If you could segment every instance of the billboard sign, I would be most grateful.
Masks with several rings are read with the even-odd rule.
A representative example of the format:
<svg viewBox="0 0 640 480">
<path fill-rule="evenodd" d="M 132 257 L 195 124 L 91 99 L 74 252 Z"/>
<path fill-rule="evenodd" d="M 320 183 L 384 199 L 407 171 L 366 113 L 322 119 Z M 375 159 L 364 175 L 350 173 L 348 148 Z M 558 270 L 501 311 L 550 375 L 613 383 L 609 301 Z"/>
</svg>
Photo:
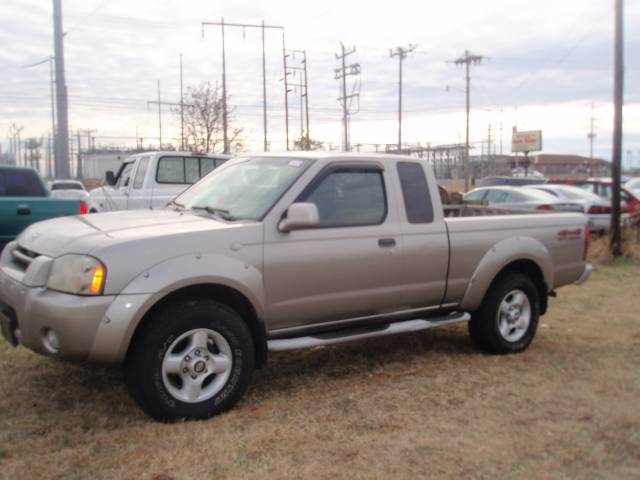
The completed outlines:
<svg viewBox="0 0 640 480">
<path fill-rule="evenodd" d="M 542 150 L 542 130 L 528 131 L 516 131 L 514 130 L 512 134 L 512 152 L 525 152 L 538 151 Z"/>
</svg>

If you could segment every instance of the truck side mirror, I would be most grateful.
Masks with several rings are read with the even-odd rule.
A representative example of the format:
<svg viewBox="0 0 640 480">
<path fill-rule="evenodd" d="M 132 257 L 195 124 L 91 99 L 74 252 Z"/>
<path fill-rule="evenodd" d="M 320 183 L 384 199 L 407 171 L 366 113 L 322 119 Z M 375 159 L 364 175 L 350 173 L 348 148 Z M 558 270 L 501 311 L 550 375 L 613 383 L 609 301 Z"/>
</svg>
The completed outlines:
<svg viewBox="0 0 640 480">
<path fill-rule="evenodd" d="M 105 174 L 105 180 L 107 185 L 111 186 L 115 185 L 115 176 L 113 171 L 106 171 Z"/>
<path fill-rule="evenodd" d="M 312 228 L 319 226 L 319 213 L 316 205 L 312 203 L 303 203 L 301 202 L 292 204 L 287 210 L 287 216 L 281 220 L 278 226 L 278 230 L 285 233 L 292 230 Z"/>
</svg>

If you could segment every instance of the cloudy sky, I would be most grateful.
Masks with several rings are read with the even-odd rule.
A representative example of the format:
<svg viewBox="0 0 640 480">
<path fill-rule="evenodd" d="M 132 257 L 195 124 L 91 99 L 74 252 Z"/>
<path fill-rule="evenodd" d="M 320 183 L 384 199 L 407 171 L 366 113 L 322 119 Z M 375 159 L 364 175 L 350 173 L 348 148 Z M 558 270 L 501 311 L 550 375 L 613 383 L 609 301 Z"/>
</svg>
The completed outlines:
<svg viewBox="0 0 640 480">
<path fill-rule="evenodd" d="M 613 0 L 450 0 L 446 2 L 325 0 L 320 2 L 236 0 L 136 0 L 63 0 L 66 67 L 71 128 L 95 128 L 98 145 L 135 145 L 136 131 L 146 144 L 157 144 L 158 130 L 157 110 L 146 101 L 156 99 L 159 79 L 163 101 L 179 100 L 179 54 L 183 55 L 185 85 L 221 81 L 220 30 L 214 27 L 201 28 L 202 21 L 258 22 L 284 26 L 287 48 L 307 50 L 309 72 L 310 128 L 312 137 L 338 145 L 342 135 L 338 83 L 334 78 L 340 42 L 357 50 L 348 60 L 362 65 L 359 112 L 352 116 L 352 144 L 394 143 L 397 138 L 397 59 L 389 58 L 389 48 L 412 43 L 418 47 L 404 62 L 404 102 L 403 141 L 446 145 L 464 138 L 464 72 L 448 62 L 468 50 L 489 58 L 472 70 L 472 141 L 479 142 L 486 138 L 489 125 L 499 152 L 501 132 L 504 153 L 509 151 L 510 130 L 516 122 L 519 130 L 543 129 L 545 153 L 589 154 L 588 132 L 592 101 L 595 105 L 595 155 L 609 160 L 611 154 L 613 34 Z M 0 11 L 0 126 L 7 133 L 12 123 L 24 126 L 23 137 L 47 135 L 50 129 L 49 65 L 22 68 L 52 55 L 52 0 L 1 0 Z M 253 29 L 228 29 L 226 36 L 229 101 L 235 108 L 234 122 L 245 129 L 248 149 L 262 148 L 262 99 L 260 31 Z M 624 154 L 640 167 L 640 2 L 626 0 Z M 271 150 L 284 148 L 284 94 L 282 84 L 282 38 L 278 31 L 267 32 L 267 80 Z M 179 118 L 167 108 L 162 114 L 164 137 L 179 136 Z M 291 137 L 299 136 L 299 96 L 291 92 Z M 0 130 L 5 150 L 7 135 Z"/>
</svg>

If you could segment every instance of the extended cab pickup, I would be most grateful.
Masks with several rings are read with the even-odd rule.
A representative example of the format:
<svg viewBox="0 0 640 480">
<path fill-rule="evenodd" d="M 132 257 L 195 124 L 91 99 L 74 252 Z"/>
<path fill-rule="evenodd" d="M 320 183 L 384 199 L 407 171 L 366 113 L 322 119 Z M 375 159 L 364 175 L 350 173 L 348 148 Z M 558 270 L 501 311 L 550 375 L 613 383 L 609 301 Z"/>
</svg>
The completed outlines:
<svg viewBox="0 0 640 480">
<path fill-rule="evenodd" d="M 18 234 L 32 223 L 56 217 L 86 213 L 86 205 L 79 200 L 65 200 L 52 198 L 39 174 L 32 168 L 9 166 L 0 166 L 0 251 L 9 242 L 15 239 Z"/>
<path fill-rule="evenodd" d="M 147 152 L 131 156 L 124 161 L 117 172 L 107 171 L 105 175 L 106 185 L 90 190 L 89 213 L 123 210 L 163 208 L 170 201 L 190 186 L 232 157 L 222 154 L 194 154 L 186 152 L 165 151 L 167 152 Z"/>
<path fill-rule="evenodd" d="M 480 350 L 500 354 L 526 350 L 535 335 L 539 317 L 546 312 L 548 295 L 560 286 L 586 280 L 592 268 L 585 261 L 589 235 L 586 216 L 576 213 L 498 215 L 499 211 L 487 210 L 488 216 L 465 216 L 465 212 L 480 213 L 467 206 L 446 212 L 459 215 L 452 219 L 444 216 L 436 182 L 428 164 L 410 157 L 320 153 L 299 153 L 287 155 L 267 154 L 235 158 L 193 186 L 162 210 L 108 213 L 54 220 L 32 226 L 4 251 L 0 259 L 0 317 L 6 338 L 44 355 L 124 363 L 125 379 L 131 395 L 147 413 L 157 419 L 204 418 L 231 408 L 248 386 L 253 368 L 264 364 L 268 350 L 292 350 L 469 321 L 470 338 Z"/>
</svg>

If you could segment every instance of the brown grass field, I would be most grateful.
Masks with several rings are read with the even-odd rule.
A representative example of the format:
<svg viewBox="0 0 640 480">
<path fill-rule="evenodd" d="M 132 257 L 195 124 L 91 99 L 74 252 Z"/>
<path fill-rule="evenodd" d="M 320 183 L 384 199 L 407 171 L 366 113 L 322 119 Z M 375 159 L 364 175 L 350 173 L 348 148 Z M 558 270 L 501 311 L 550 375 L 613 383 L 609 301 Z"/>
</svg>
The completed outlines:
<svg viewBox="0 0 640 480">
<path fill-rule="evenodd" d="M 257 372 L 248 394 L 232 412 L 206 421 L 171 424 L 156 423 L 145 417 L 126 395 L 119 369 L 71 364 L 41 357 L 22 348 L 14 349 L 0 341 L 0 478 L 112 479 L 125 478 L 149 479 L 380 478 L 583 478 L 640 479 L 640 263 L 629 260 L 600 265 L 587 285 L 564 287 L 551 302 L 549 314 L 542 318 L 536 339 L 528 351 L 512 356 L 489 356 L 475 352 L 463 325 L 315 350 L 273 355 L 267 368 Z"/>
</svg>

